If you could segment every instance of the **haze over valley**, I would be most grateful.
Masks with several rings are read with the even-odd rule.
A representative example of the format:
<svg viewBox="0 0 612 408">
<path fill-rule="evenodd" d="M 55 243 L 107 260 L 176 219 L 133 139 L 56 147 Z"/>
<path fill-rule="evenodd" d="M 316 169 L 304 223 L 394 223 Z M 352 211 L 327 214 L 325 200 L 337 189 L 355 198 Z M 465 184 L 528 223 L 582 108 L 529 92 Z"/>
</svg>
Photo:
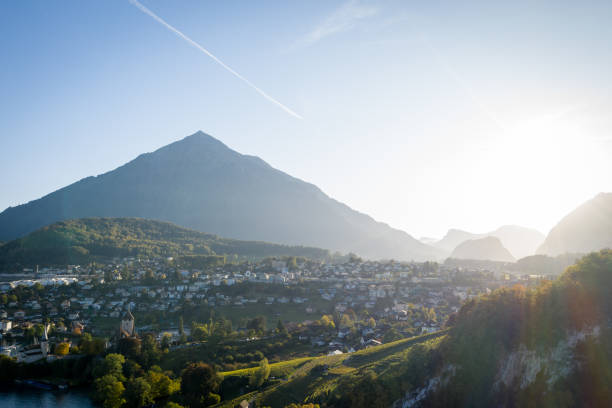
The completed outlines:
<svg viewBox="0 0 612 408">
<path fill-rule="evenodd" d="M 57 2 L 24 0 L 0 3 L 0 153 L 0 408 L 417 408 L 612 407 L 612 46 L 612 1 L 417 2 L 368 0 L 232 2 L 137 0 Z"/>
</svg>

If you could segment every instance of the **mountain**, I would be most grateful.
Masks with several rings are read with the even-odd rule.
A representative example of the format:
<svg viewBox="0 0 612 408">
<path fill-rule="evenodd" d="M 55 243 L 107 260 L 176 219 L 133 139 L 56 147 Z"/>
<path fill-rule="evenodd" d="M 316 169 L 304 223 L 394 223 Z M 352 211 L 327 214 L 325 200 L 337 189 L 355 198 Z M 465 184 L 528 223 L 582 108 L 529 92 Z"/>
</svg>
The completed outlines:
<svg viewBox="0 0 612 408">
<path fill-rule="evenodd" d="M 544 235 L 538 231 L 533 229 L 511 225 L 505 225 L 487 234 L 488 235 L 499 238 L 502 243 L 515 258 L 519 259 L 527 256 L 534 255 L 537 248 L 544 241 Z"/>
<path fill-rule="evenodd" d="M 68 219 L 91 217 L 134 217 L 167 221 L 185 227 L 234 239 L 263 241 L 294 245 L 314 246 L 345 252 L 352 252 L 367 258 L 394 258 L 400 260 L 429 260 L 441 257 L 441 251 L 418 241 L 406 233 L 379 222 L 325 195 L 319 188 L 273 168 L 258 157 L 243 155 L 230 149 L 220 141 L 202 132 L 198 132 L 179 141 L 140 156 L 119 168 L 95 177 L 88 177 L 34 201 L 0 212 L 0 240 L 14 239 L 51 223 Z"/>
<path fill-rule="evenodd" d="M 316 248 L 280 245 L 263 242 L 232 240 L 183 228 L 170 223 L 136 218 L 87 218 L 58 222 L 35 231 L 21 238 L 11 241 L 0 247 L 0 268 L 8 269 L 20 266 L 32 266 L 37 264 L 60 265 L 84 263 L 94 260 L 118 257 L 181 257 L 202 262 L 213 261 L 219 256 L 226 255 L 252 259 L 274 256 L 298 256 L 316 259 L 325 259 L 330 255 L 327 250 Z"/>
<path fill-rule="evenodd" d="M 432 245 L 445 251 L 448 253 L 450 253 L 460 244 L 465 241 L 480 238 L 482 238 L 484 234 L 477 234 L 457 229 L 450 229 L 442 239 L 432 244 Z"/>
<path fill-rule="evenodd" d="M 435 243 L 439 241 L 439 239 L 438 238 L 426 237 L 424 236 L 419 238 L 419 241 L 425 244 L 430 245 Z"/>
<path fill-rule="evenodd" d="M 454 249 L 449 258 L 460 259 L 486 260 L 504 262 L 515 262 L 515 259 L 512 255 L 502 244 L 499 238 L 490 236 L 482 238 L 474 239 L 465 241 L 460 244 Z"/>
<path fill-rule="evenodd" d="M 537 254 L 556 255 L 566 253 L 585 253 L 605 248 L 612 248 L 612 193 L 600 193 L 595 197 L 581 205 L 563 218 L 550 232 L 543 243 L 538 249 Z"/>
<path fill-rule="evenodd" d="M 437 242 L 430 244 L 449 253 L 461 243 L 465 241 L 490 236 L 499 238 L 502 243 L 515 258 L 519 259 L 534 254 L 539 245 L 544 241 L 544 235 L 536 230 L 512 225 L 506 225 L 487 233 L 478 234 L 456 229 L 450 229 L 444 237 Z"/>
<path fill-rule="evenodd" d="M 585 254 L 571 253 L 564 253 L 554 257 L 550 257 L 546 255 L 533 255 L 518 260 L 510 269 L 522 274 L 553 275 L 560 275 L 568 266 L 572 265 Z"/>
</svg>

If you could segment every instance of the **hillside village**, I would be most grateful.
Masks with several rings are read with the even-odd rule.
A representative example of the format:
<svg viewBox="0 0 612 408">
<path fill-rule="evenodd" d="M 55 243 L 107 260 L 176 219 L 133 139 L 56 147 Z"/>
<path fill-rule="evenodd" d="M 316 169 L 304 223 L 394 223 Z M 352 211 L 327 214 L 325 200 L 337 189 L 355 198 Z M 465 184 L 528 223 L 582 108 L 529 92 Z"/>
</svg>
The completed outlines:
<svg viewBox="0 0 612 408">
<path fill-rule="evenodd" d="M 35 271 L 25 269 L 23 279 L 0 284 L 1 353 L 25 361 L 57 358 L 49 354 L 47 330 L 51 333 L 51 342 L 72 344 L 74 339 L 86 332 L 111 340 L 116 335 L 121 317 L 129 310 L 138 316 L 137 331 L 155 333 L 159 341 L 164 333 L 169 333 L 175 346 L 180 348 L 179 318 L 184 318 L 187 324 L 200 319 L 202 309 L 213 310 L 233 321 L 233 327 L 248 338 L 247 321 L 263 314 L 271 327 L 278 320 L 302 340 L 311 344 L 314 351 L 336 353 L 348 352 L 383 342 L 440 330 L 448 316 L 457 311 L 463 301 L 503 286 L 534 283 L 545 277 L 531 275 L 521 276 L 475 268 L 450 267 L 429 262 L 421 263 L 366 261 L 353 257 L 346 262 L 334 264 L 295 258 L 269 259 L 259 262 L 220 265 L 206 269 L 182 268 L 173 264 L 172 259 L 146 259 L 124 258 L 107 264 L 73 265 L 63 268 L 42 267 Z M 354 322 L 335 325 L 334 335 L 322 336 L 307 329 L 323 316 L 336 316 L 338 324 L 345 314 Z"/>
</svg>

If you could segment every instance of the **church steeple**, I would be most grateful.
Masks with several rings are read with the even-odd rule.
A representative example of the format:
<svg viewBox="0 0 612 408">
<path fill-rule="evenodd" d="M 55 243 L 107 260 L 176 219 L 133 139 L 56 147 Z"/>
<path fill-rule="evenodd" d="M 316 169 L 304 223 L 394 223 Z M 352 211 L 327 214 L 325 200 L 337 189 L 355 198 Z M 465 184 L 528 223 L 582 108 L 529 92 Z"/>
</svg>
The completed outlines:
<svg viewBox="0 0 612 408">
<path fill-rule="evenodd" d="M 134 317 L 131 313 L 131 308 L 129 304 L 127 310 L 121 322 L 120 327 L 120 337 L 135 337 L 135 321 Z"/>
<path fill-rule="evenodd" d="M 40 340 L 40 346 L 43 357 L 46 358 L 50 350 L 49 345 L 48 334 L 48 330 L 49 326 L 50 325 L 46 324 L 44 326 L 43 333 Z"/>
</svg>

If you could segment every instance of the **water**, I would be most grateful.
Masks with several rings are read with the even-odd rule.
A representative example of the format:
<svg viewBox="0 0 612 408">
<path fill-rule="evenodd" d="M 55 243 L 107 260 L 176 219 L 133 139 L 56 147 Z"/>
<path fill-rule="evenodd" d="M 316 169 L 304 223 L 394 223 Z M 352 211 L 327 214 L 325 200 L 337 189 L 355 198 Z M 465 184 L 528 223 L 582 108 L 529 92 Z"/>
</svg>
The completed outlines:
<svg viewBox="0 0 612 408">
<path fill-rule="evenodd" d="M 90 408 L 94 407 L 86 391 L 80 390 L 58 391 L 47 391 L 32 389 L 23 389 L 0 389 L 0 407 L 5 408 Z"/>
</svg>

